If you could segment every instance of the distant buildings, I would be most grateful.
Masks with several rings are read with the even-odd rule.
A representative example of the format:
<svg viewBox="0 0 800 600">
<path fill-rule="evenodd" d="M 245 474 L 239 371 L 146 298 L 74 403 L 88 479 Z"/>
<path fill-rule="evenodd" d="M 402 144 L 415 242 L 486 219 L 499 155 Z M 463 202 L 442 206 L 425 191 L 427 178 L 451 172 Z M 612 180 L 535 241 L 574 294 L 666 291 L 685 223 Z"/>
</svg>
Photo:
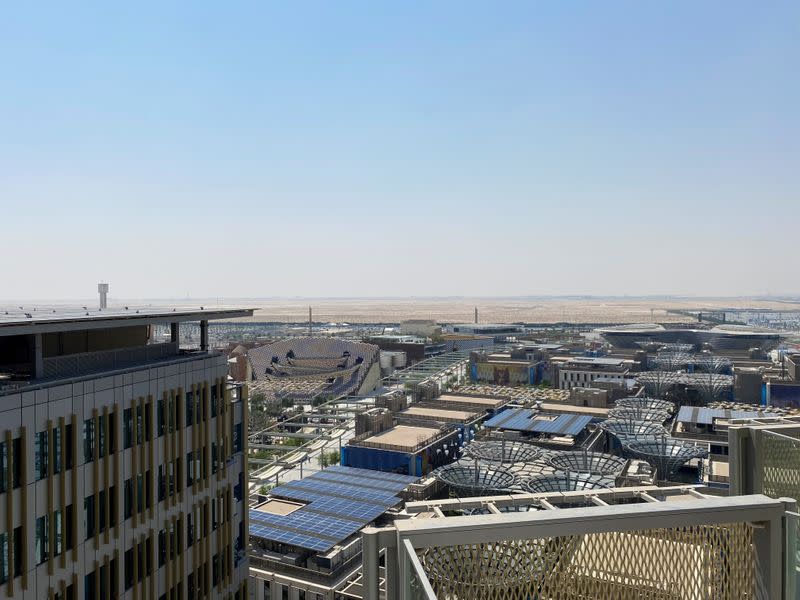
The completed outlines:
<svg viewBox="0 0 800 600">
<path fill-rule="evenodd" d="M 524 334 L 525 330 L 522 325 L 514 324 L 489 324 L 467 323 L 453 324 L 446 328 L 452 333 L 476 336 L 489 336 L 493 338 L 495 342 L 504 342 L 518 337 Z"/>
<path fill-rule="evenodd" d="M 649 343 L 671 344 L 678 343 L 690 344 L 699 349 L 707 347 L 717 351 L 734 349 L 747 350 L 753 348 L 768 350 L 778 345 L 782 336 L 776 331 L 737 325 L 721 325 L 711 328 L 691 327 L 666 327 L 660 324 L 651 323 L 647 324 L 630 324 L 596 329 L 610 344 L 618 348 L 638 348 Z"/>
</svg>

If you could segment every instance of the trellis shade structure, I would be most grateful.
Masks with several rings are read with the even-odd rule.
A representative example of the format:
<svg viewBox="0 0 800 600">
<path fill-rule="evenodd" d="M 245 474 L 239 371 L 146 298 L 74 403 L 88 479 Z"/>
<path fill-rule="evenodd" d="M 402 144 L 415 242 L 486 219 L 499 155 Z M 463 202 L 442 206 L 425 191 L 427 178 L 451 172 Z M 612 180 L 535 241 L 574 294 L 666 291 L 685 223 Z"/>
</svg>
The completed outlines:
<svg viewBox="0 0 800 600">
<path fill-rule="evenodd" d="M 657 470 L 662 480 L 670 479 L 684 464 L 693 459 L 707 457 L 709 453 L 706 449 L 684 441 L 666 436 L 649 440 L 631 440 L 624 445 L 625 453 L 634 458 L 646 461 Z"/>
<path fill-rule="evenodd" d="M 534 477 L 522 482 L 521 487 L 527 491 L 533 493 L 558 492 L 566 492 L 580 490 L 590 490 L 600 488 L 612 488 L 615 484 L 614 478 L 601 475 L 585 473 L 553 473 Z"/>
<path fill-rule="evenodd" d="M 433 475 L 448 486 L 455 492 L 462 495 L 480 495 L 490 493 L 506 493 L 515 485 L 517 478 L 512 472 L 504 468 L 479 464 L 471 465 L 452 463 L 439 468 L 433 471 Z"/>
<path fill-rule="evenodd" d="M 505 463 L 518 463 L 534 461 L 544 455 L 545 451 L 541 448 L 534 445 L 516 441 L 505 441 L 491 440 L 489 441 L 474 441 L 465 447 L 465 453 L 471 457 L 488 462 Z"/>
<path fill-rule="evenodd" d="M 656 600 L 794 600 L 794 554 L 785 544 L 788 527 L 786 511 L 797 509 L 793 501 L 771 499 L 762 495 L 715 498 L 696 493 L 692 502 L 670 502 L 645 494 L 650 499 L 641 503 L 611 504 L 617 490 L 584 493 L 597 495 L 598 506 L 553 509 L 472 516 L 446 516 L 395 521 L 391 527 L 363 532 L 364 600 L 378 599 L 378 553 L 381 546 L 386 547 L 386 600 L 407 600 L 414 598 L 460 600 Z M 545 497 L 554 505 L 565 495 L 553 493 Z"/>
<path fill-rule="evenodd" d="M 558 471 L 573 473 L 587 473 L 615 477 L 621 475 L 628 461 L 620 457 L 608 454 L 588 451 L 571 451 L 558 453 L 550 457 L 549 464 Z"/>
<path fill-rule="evenodd" d="M 667 434 L 667 430 L 661 425 L 655 422 L 617 419 L 607 419 L 600 424 L 601 428 L 607 431 L 619 439 L 623 443 L 629 439 L 645 439 L 663 436 Z"/>
<path fill-rule="evenodd" d="M 659 410 L 643 408 L 614 408 L 609 410 L 608 415 L 609 419 L 615 419 L 641 421 L 649 421 L 657 423 L 664 423 L 670 417 L 669 413 L 663 410 Z"/>
<path fill-rule="evenodd" d="M 633 408 L 650 409 L 666 411 L 672 414 L 675 410 L 675 404 L 669 401 L 656 398 L 646 397 L 631 397 L 619 399 L 615 403 L 615 408 Z"/>
</svg>

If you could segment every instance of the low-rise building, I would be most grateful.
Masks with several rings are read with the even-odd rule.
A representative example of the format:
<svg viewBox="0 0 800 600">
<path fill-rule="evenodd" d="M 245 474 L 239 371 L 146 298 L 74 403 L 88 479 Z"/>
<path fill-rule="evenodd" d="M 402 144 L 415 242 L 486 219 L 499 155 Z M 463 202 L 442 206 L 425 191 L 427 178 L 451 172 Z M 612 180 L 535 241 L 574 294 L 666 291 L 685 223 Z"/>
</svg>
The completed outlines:
<svg viewBox="0 0 800 600">
<path fill-rule="evenodd" d="M 460 429 L 455 427 L 439 427 L 404 425 L 397 425 L 390 429 L 376 434 L 369 433 L 354 437 L 341 451 L 341 463 L 346 466 L 418 476 L 426 475 L 435 468 L 452 461 L 454 449 L 458 446 Z"/>
<path fill-rule="evenodd" d="M 555 357 L 551 362 L 557 372 L 556 380 L 560 389 L 571 389 L 575 387 L 594 387 L 594 381 L 600 377 L 605 381 L 616 381 L 623 382 L 634 365 L 634 361 L 629 359 L 602 357 L 582 357 Z"/>
</svg>

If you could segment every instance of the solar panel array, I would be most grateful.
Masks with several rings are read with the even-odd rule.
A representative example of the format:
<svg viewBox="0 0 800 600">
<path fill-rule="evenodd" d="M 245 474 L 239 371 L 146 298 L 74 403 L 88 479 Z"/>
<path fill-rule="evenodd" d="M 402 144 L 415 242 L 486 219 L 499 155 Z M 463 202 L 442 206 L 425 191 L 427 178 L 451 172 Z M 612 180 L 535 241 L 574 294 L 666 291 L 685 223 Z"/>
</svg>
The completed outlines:
<svg viewBox="0 0 800 600">
<path fill-rule="evenodd" d="M 751 411 L 705 408 L 707 407 L 682 406 L 679 411 L 677 419 L 680 422 L 708 425 L 712 425 L 715 419 L 742 419 L 747 418 L 770 417 L 778 416 L 777 414 L 766 411 Z"/>
<path fill-rule="evenodd" d="M 485 422 L 486 427 L 558 435 L 569 435 L 574 436 L 578 434 L 592 421 L 592 417 L 587 415 L 565 414 L 558 415 L 551 419 L 533 419 L 537 416 L 551 417 L 553 415 L 545 415 L 531 409 L 508 409 L 497 414 Z"/>
<path fill-rule="evenodd" d="M 301 480 L 289 482 L 270 490 L 271 497 L 308 503 L 288 515 L 273 515 L 253 508 L 249 509 L 250 521 L 249 532 L 251 536 L 321 552 L 327 551 L 400 502 L 396 494 L 415 481 L 416 477 L 336 465 Z"/>
</svg>

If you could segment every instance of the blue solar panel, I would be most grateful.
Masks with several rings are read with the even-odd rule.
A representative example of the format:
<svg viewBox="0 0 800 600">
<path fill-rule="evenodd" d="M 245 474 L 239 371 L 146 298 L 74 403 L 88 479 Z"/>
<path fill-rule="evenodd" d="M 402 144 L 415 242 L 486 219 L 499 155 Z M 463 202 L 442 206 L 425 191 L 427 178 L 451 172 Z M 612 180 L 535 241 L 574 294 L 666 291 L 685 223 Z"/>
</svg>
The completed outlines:
<svg viewBox="0 0 800 600">
<path fill-rule="evenodd" d="M 714 409 L 703 407 L 682 406 L 679 411 L 677 419 L 679 422 L 708 425 L 712 425 L 715 419 L 740 419 L 779 416 L 765 411 L 745 411 L 722 409 Z"/>
<path fill-rule="evenodd" d="M 528 409 L 509 409 L 499 413 L 486 421 L 485 425 L 490 428 L 496 428 L 520 431 L 527 431 L 539 433 L 547 433 L 555 435 L 578 435 L 592 420 L 592 416 L 571 414 L 547 415 Z M 536 416 L 555 417 L 542 419 L 532 419 Z"/>
<path fill-rule="evenodd" d="M 405 486 L 417 480 L 417 477 L 402 474 L 349 467 L 339 465 L 335 465 L 327 468 L 324 472 L 337 472 L 349 475 L 370 479 L 374 479 L 387 482 L 396 482 Z"/>
<path fill-rule="evenodd" d="M 273 490 L 274 495 L 283 495 L 286 488 L 293 490 L 302 489 L 322 494 L 328 496 L 338 496 L 383 504 L 386 500 L 394 497 L 394 493 L 378 490 L 365 488 L 356 483 L 336 483 L 313 476 L 305 479 L 288 483 L 278 487 Z"/>
<path fill-rule="evenodd" d="M 335 483 L 342 483 L 350 485 L 356 485 L 369 490 L 375 490 L 384 491 L 392 495 L 400 491 L 406 487 L 407 483 L 388 482 L 376 479 L 369 479 L 360 477 L 356 477 L 336 472 L 329 472 L 328 469 L 317 474 L 315 478 L 326 482 Z"/>
<path fill-rule="evenodd" d="M 251 535 L 316 551 L 324 551 L 357 532 L 361 527 L 377 518 L 389 508 L 399 503 L 401 499 L 394 495 L 418 478 L 410 476 L 347 467 L 335 466 L 314 474 L 302 480 L 289 482 L 273 489 L 270 495 L 308 503 L 288 515 L 276 515 L 249 508 Z"/>
</svg>

